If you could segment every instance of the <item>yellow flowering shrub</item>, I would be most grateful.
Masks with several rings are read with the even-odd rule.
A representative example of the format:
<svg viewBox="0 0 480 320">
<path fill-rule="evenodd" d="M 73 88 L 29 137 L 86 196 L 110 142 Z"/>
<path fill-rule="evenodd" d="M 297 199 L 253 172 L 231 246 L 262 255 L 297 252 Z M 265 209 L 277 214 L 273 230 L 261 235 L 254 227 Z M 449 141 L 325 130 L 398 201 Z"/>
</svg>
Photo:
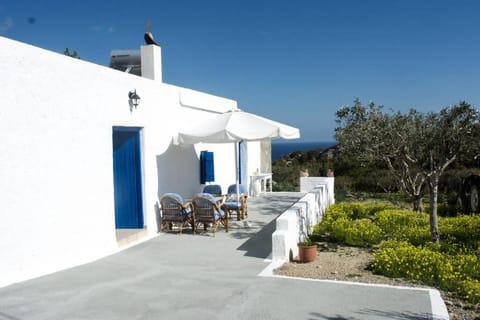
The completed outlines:
<svg viewBox="0 0 480 320">
<path fill-rule="evenodd" d="M 346 217 L 342 217 L 332 222 L 330 230 L 330 236 L 334 241 L 343 243 L 345 242 L 348 226 L 350 222 Z"/>
<path fill-rule="evenodd" d="M 382 239 L 382 230 L 377 226 L 369 219 L 361 219 L 359 220 L 350 221 L 347 226 L 345 232 L 345 238 L 344 242 L 350 245 L 364 247 L 368 247 L 374 244 L 378 244 Z"/>
<path fill-rule="evenodd" d="M 395 210 L 391 209 L 378 212 L 375 215 L 375 222 L 382 230 L 386 239 L 404 240 L 416 245 L 424 244 L 430 240 L 429 221 L 428 215 L 424 214 L 418 214 L 412 211 L 406 210 Z"/>
<path fill-rule="evenodd" d="M 371 204 L 367 205 L 363 205 L 359 203 L 344 203 L 330 206 L 321 223 L 314 228 L 314 234 L 320 234 L 327 235 L 330 240 L 351 245 L 365 247 L 380 243 L 382 236 L 382 232 L 380 228 L 373 223 L 368 217 L 373 217 L 374 213 L 386 207 L 385 204 L 379 205 Z"/>
<path fill-rule="evenodd" d="M 375 244 L 380 244 L 379 249 L 375 252 L 371 267 L 374 272 L 390 277 L 400 277 L 420 281 L 426 284 L 457 293 L 472 303 L 480 303 L 480 216 L 439 217 L 438 221 L 441 240 L 440 244 L 430 242 L 429 214 L 418 214 L 411 211 L 394 209 L 383 203 L 362 204 L 358 203 L 342 203 L 330 206 L 322 220 L 314 229 L 314 234 L 326 236 L 331 240 L 356 246 L 371 246 Z"/>
<path fill-rule="evenodd" d="M 480 303 L 480 282 L 477 280 L 465 280 L 460 282 L 457 290 L 456 291 L 461 295 L 468 301 L 472 303 Z"/>
<path fill-rule="evenodd" d="M 328 207 L 326 213 L 322 219 L 321 223 L 314 226 L 313 233 L 316 234 L 328 234 L 332 233 L 334 225 L 337 230 L 339 226 L 343 225 L 344 222 L 349 220 L 346 212 L 344 211 L 343 206 L 339 205 L 333 205 Z"/>
<path fill-rule="evenodd" d="M 371 202 L 373 203 L 368 203 L 364 205 L 367 216 L 373 217 L 376 213 L 382 211 L 390 209 L 395 209 L 395 207 L 391 204 L 384 202 Z"/>
<path fill-rule="evenodd" d="M 475 215 L 473 216 L 465 215 L 463 216 L 439 218 L 439 232 L 442 240 L 450 244 L 460 244 L 466 248 L 473 250 L 476 250 L 480 248 L 480 215 Z"/>
<path fill-rule="evenodd" d="M 325 217 L 329 216 L 333 219 L 340 215 L 352 220 L 367 218 L 374 216 L 376 212 L 382 211 L 384 210 L 393 208 L 392 205 L 385 203 L 380 203 L 374 202 L 365 204 L 357 202 L 350 202 L 348 203 L 341 203 L 332 205 L 328 207 Z"/>
<path fill-rule="evenodd" d="M 417 247 L 405 241 L 399 241 L 389 240 L 381 243 L 379 249 L 375 254 L 371 265 L 372 269 L 375 273 L 381 274 L 390 277 L 397 277 L 417 280 L 429 285 L 435 286 L 444 290 L 455 291 L 465 297 L 468 301 L 476 303 L 480 297 L 480 290 L 478 266 L 478 257 L 472 255 L 450 256 L 423 246 Z"/>
</svg>

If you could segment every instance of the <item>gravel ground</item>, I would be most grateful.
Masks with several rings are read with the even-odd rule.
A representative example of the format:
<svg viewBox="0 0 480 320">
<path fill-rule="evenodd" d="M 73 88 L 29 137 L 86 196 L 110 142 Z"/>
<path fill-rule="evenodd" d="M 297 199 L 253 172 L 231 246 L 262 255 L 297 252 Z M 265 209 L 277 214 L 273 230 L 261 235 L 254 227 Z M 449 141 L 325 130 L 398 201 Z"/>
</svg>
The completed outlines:
<svg viewBox="0 0 480 320">
<path fill-rule="evenodd" d="M 296 277 L 335 280 L 379 284 L 383 284 L 416 287 L 428 287 L 426 286 L 403 279 L 394 279 L 374 274 L 367 269 L 373 258 L 371 250 L 353 247 L 334 245 L 327 243 L 319 243 L 318 256 L 316 260 L 310 263 L 301 263 L 293 262 L 285 264 L 274 271 L 275 274 Z M 480 319 L 480 305 L 473 305 L 455 297 L 454 295 L 440 291 L 448 309 L 449 315 L 451 320 L 467 320 Z"/>
</svg>

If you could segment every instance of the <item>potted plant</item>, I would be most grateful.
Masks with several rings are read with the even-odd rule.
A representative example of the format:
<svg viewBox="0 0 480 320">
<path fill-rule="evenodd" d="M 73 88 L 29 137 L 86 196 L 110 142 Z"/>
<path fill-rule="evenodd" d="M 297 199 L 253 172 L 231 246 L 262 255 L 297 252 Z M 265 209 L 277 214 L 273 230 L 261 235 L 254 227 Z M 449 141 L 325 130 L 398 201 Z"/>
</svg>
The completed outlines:
<svg viewBox="0 0 480 320">
<path fill-rule="evenodd" d="M 308 235 L 306 236 L 305 236 L 304 240 L 298 243 L 299 261 L 304 263 L 309 262 L 311 262 L 315 260 L 317 256 L 317 245 L 312 241 Z"/>
</svg>

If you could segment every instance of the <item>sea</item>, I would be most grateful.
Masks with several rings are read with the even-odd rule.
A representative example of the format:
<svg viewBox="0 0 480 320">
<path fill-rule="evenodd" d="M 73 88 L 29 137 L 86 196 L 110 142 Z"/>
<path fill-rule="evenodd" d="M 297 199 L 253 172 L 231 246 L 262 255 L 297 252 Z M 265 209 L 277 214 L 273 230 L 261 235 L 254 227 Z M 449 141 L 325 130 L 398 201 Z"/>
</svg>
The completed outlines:
<svg viewBox="0 0 480 320">
<path fill-rule="evenodd" d="M 334 145 L 337 144 L 335 141 L 331 141 L 327 142 L 326 141 L 316 142 L 298 142 L 272 141 L 272 161 L 278 160 L 278 159 L 295 151 L 305 151 L 321 149 L 325 149 Z"/>
</svg>

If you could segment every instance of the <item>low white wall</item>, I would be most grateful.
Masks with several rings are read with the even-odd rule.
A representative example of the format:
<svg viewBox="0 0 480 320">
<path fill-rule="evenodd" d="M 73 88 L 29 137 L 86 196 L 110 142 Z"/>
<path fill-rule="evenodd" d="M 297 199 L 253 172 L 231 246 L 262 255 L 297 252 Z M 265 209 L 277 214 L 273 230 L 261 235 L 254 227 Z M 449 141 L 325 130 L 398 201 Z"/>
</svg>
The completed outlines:
<svg viewBox="0 0 480 320">
<path fill-rule="evenodd" d="M 297 243 L 304 240 L 307 235 L 311 234 L 313 226 L 321 221 L 327 207 L 334 202 L 333 178 L 313 177 L 304 180 L 304 188 L 313 181 L 320 182 L 316 185 L 310 185 L 308 193 L 277 218 L 276 223 L 276 230 L 272 235 L 272 261 L 287 261 L 291 260 L 298 255 L 298 248 Z"/>
<path fill-rule="evenodd" d="M 334 177 L 300 177 L 300 192 L 309 192 L 319 186 L 325 185 L 327 194 L 326 193 L 327 201 L 328 205 L 335 203 L 334 192 Z"/>
</svg>

